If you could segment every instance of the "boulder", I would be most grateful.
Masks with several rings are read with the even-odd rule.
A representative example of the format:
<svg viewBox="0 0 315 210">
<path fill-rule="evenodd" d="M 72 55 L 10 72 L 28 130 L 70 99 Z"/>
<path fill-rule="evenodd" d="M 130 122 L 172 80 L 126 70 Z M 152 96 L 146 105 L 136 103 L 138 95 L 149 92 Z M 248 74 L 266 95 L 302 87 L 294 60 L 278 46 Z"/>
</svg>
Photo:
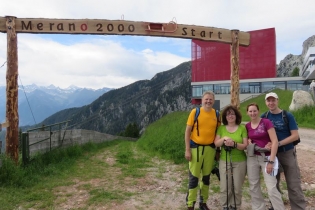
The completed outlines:
<svg viewBox="0 0 315 210">
<path fill-rule="evenodd" d="M 308 105 L 309 106 L 314 106 L 314 102 L 310 93 L 306 91 L 301 90 L 297 90 L 293 92 L 293 94 L 292 101 L 289 107 L 289 110 L 292 111 L 297 110 L 303 107 Z"/>
</svg>

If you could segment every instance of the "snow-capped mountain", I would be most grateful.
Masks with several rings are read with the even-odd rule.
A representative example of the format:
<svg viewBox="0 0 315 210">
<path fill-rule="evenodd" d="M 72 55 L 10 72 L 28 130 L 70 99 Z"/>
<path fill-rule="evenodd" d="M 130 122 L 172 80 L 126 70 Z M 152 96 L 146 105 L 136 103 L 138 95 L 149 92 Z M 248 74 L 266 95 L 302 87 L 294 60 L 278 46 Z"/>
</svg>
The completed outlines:
<svg viewBox="0 0 315 210">
<path fill-rule="evenodd" d="M 67 108 L 80 107 L 89 104 L 105 93 L 111 90 L 110 88 L 104 88 L 95 90 L 88 88 L 82 88 L 72 85 L 64 89 L 57 87 L 53 85 L 45 86 L 38 86 L 33 84 L 31 85 L 19 86 L 18 91 L 19 126 L 28 125 L 32 125 L 40 122 L 51 115 L 59 111 Z M 5 122 L 6 108 L 6 86 L 0 86 L 0 118 L 1 122 Z"/>
</svg>

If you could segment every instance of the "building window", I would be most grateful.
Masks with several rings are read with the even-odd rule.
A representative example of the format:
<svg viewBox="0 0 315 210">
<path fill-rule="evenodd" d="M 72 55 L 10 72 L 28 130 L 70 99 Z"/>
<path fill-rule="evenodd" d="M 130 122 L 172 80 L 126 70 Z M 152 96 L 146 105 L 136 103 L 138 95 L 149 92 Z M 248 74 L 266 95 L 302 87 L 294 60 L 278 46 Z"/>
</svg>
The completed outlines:
<svg viewBox="0 0 315 210">
<path fill-rule="evenodd" d="M 202 85 L 200 86 L 192 86 L 192 97 L 201 97 L 203 93 L 203 86 Z"/>
<path fill-rule="evenodd" d="M 230 94 L 230 91 L 231 87 L 229 83 L 224 83 L 226 84 L 215 84 L 214 87 L 214 93 L 217 94 Z"/>
<path fill-rule="evenodd" d="M 275 84 L 274 86 L 273 82 L 262 82 L 262 92 L 266 92 L 271 90 L 275 88 Z"/>
<path fill-rule="evenodd" d="M 209 85 L 205 85 L 204 84 L 203 89 L 204 93 L 206 91 L 212 91 L 213 93 L 213 84 Z"/>
<path fill-rule="evenodd" d="M 260 82 L 256 82 L 254 83 L 249 83 L 249 89 L 250 93 L 261 93 L 260 89 L 262 88 L 260 88 L 261 86 Z"/>
<path fill-rule="evenodd" d="M 277 88 L 285 90 L 286 88 L 286 82 L 284 81 L 276 81 L 278 82 L 274 82 L 272 83 L 276 86 L 274 87 Z"/>
<path fill-rule="evenodd" d="M 242 94 L 246 93 L 249 93 L 250 92 L 249 87 L 249 83 L 241 83 L 240 86 L 240 93 L 244 93 Z"/>
<path fill-rule="evenodd" d="M 308 91 L 308 90 L 307 86 L 305 86 L 303 85 L 303 81 L 288 81 L 287 84 L 287 89 L 290 90 L 294 91 L 297 90 L 303 90 Z"/>
</svg>

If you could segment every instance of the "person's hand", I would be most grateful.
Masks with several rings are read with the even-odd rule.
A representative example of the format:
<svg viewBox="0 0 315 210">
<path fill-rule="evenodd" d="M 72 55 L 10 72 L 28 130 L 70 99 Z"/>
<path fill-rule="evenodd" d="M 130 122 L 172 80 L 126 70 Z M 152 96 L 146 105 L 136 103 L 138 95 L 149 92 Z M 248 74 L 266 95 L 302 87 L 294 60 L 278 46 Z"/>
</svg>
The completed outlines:
<svg viewBox="0 0 315 210">
<path fill-rule="evenodd" d="M 266 169 L 268 170 L 266 170 L 268 174 L 271 174 L 273 170 L 273 164 L 269 163 L 267 163 L 267 168 Z"/>
<path fill-rule="evenodd" d="M 247 141 L 248 141 L 248 144 L 252 144 L 252 141 L 249 137 Z"/>
<path fill-rule="evenodd" d="M 227 146 L 232 147 L 234 147 L 234 143 L 235 144 L 233 140 L 230 138 L 225 138 L 224 144 Z"/>
<path fill-rule="evenodd" d="M 268 142 L 265 146 L 264 148 L 271 150 L 272 146 L 272 143 L 270 142 Z"/>
<path fill-rule="evenodd" d="M 191 161 L 191 150 L 190 149 L 185 151 L 185 156 L 186 160 Z"/>
</svg>

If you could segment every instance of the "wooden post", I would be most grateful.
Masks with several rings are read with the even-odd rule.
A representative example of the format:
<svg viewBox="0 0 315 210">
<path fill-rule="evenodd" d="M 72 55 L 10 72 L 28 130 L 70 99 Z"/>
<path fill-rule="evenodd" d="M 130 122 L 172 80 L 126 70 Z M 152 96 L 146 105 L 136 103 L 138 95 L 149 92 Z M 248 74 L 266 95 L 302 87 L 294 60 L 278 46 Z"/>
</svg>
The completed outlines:
<svg viewBox="0 0 315 210">
<path fill-rule="evenodd" d="M 9 125 L 7 129 L 6 136 L 6 154 L 10 156 L 17 164 L 18 161 L 18 126 L 19 122 L 18 111 L 18 60 L 17 39 L 17 35 L 15 27 L 16 27 L 15 22 L 16 17 L 8 16 L 6 18 L 7 40 L 7 61 L 6 84 L 6 121 Z"/>
<path fill-rule="evenodd" d="M 239 89 L 239 40 L 238 36 L 239 30 L 232 30 L 231 33 L 232 40 L 231 47 L 231 105 L 233 105 L 240 109 Z"/>
</svg>

